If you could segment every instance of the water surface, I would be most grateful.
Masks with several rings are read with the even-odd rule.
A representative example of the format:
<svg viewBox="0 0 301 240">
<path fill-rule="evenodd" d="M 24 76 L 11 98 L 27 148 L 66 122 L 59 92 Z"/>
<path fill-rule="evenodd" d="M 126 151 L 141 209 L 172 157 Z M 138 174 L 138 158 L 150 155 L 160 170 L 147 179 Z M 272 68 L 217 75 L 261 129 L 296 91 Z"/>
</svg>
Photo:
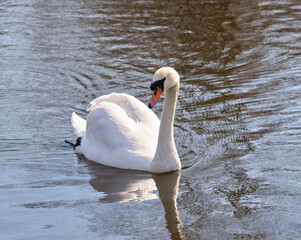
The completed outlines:
<svg viewBox="0 0 301 240">
<path fill-rule="evenodd" d="M 301 4 L 298 0 L 280 1 L 171 1 L 43 1 L 27 0 L 15 1 L 5 0 L 0 5 L 0 178 L 0 239 L 185 239 L 301 239 L 301 148 Z M 181 86 L 175 121 L 175 139 L 183 167 L 181 173 L 158 175 L 114 169 L 90 162 L 75 153 L 64 144 L 64 139 L 75 140 L 70 122 L 72 110 L 84 117 L 86 107 L 93 98 L 113 92 L 128 92 L 147 104 L 151 93 L 148 88 L 154 72 L 161 66 L 173 66 L 181 75 Z M 154 110 L 160 116 L 163 98 Z"/>
</svg>

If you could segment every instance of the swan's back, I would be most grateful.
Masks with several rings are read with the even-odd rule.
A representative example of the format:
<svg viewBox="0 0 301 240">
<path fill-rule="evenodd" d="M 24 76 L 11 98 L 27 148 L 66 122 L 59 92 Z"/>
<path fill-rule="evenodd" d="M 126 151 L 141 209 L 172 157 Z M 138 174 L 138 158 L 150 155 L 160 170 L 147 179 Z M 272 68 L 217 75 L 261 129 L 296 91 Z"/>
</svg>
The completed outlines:
<svg viewBox="0 0 301 240">
<path fill-rule="evenodd" d="M 160 122 L 156 115 L 141 102 L 132 96 L 125 94 L 112 93 L 98 98 L 92 101 L 89 110 L 90 112 L 87 118 L 87 122 L 76 115 L 72 116 L 72 123 L 78 136 L 80 133 L 83 136 L 81 144 L 78 148 L 78 151 L 84 154 L 89 159 L 107 165 L 120 168 L 127 168 L 139 170 L 147 170 L 151 161 L 155 154 L 157 143 Z"/>
</svg>

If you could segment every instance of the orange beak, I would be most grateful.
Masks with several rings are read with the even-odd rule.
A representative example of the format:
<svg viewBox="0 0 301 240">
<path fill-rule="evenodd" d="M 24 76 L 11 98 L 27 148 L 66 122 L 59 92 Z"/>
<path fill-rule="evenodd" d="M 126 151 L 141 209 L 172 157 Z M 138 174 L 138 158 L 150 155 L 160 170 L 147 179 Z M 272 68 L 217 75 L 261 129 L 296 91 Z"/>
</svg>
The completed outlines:
<svg viewBox="0 0 301 240">
<path fill-rule="evenodd" d="M 160 87 L 156 86 L 156 88 L 153 92 L 152 96 L 149 102 L 148 106 L 150 109 L 154 107 L 157 102 L 159 98 L 162 93 L 162 89 Z"/>
</svg>

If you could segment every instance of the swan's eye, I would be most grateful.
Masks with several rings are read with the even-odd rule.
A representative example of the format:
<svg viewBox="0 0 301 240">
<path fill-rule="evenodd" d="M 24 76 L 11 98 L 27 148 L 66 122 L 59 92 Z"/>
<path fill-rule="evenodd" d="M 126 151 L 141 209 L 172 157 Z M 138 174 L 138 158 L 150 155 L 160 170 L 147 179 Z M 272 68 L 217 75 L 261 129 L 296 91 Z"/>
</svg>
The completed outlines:
<svg viewBox="0 0 301 240">
<path fill-rule="evenodd" d="M 161 79 L 163 80 L 154 81 L 156 82 L 152 83 L 151 82 L 150 89 L 153 90 L 157 91 L 156 87 L 158 87 L 162 89 L 163 92 L 164 90 L 164 81 L 167 79 L 165 78 Z M 158 92 L 155 92 L 155 96 L 156 94 Z"/>
</svg>

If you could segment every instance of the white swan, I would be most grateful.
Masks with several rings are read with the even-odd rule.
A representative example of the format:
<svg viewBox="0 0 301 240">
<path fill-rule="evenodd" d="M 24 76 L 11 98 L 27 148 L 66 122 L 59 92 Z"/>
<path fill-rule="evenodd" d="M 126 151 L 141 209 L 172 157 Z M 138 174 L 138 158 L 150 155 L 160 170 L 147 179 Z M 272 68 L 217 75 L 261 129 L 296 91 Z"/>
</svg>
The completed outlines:
<svg viewBox="0 0 301 240">
<path fill-rule="evenodd" d="M 174 141 L 173 130 L 173 125 L 176 103 L 178 97 L 180 77 L 174 69 L 169 67 L 157 69 L 150 87 L 153 92 L 148 107 L 136 98 L 127 94 L 121 93 L 122 94 L 114 93 L 102 96 L 92 101 L 87 111 L 90 111 L 87 117 L 87 121 L 79 117 L 77 114 L 73 113 L 71 120 L 76 135 L 80 137 L 75 146 L 78 153 L 84 154 L 87 159 L 106 165 L 119 168 L 146 171 L 156 173 L 160 173 L 172 171 L 180 169 L 181 165 Z M 165 92 L 165 97 L 161 120 L 149 109 L 155 105 L 163 91 Z"/>
</svg>

